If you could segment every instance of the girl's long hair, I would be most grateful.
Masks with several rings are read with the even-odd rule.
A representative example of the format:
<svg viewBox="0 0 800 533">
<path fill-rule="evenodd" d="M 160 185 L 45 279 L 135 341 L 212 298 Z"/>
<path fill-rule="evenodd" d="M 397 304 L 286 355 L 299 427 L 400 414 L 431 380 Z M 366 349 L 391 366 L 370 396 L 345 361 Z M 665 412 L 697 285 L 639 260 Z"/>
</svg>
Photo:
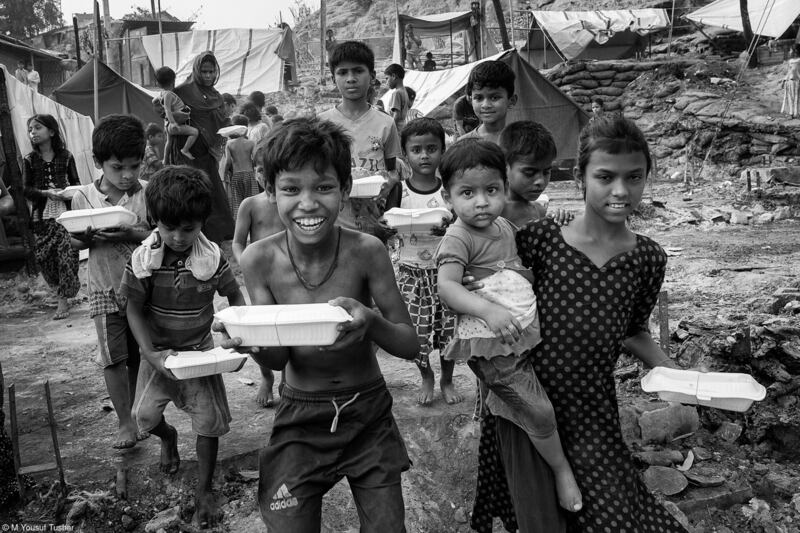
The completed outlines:
<svg viewBox="0 0 800 533">
<path fill-rule="evenodd" d="M 61 137 L 58 122 L 51 114 L 35 114 L 28 119 L 27 126 L 30 127 L 31 122 L 35 121 L 53 132 L 51 138 L 51 146 L 54 153 L 58 154 L 65 149 L 65 145 Z M 34 150 L 39 151 L 39 146 L 33 146 Z"/>
</svg>

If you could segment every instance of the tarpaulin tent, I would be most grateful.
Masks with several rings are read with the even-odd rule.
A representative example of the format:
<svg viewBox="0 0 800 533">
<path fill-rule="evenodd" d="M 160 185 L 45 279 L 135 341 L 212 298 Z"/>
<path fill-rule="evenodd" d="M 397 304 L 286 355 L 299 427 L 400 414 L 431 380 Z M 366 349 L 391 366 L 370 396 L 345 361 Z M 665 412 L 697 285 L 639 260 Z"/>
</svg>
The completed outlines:
<svg viewBox="0 0 800 533">
<path fill-rule="evenodd" d="M 163 123 L 163 119 L 157 114 L 152 104 L 152 100 L 158 93 L 147 90 L 127 80 L 103 63 L 98 61 L 98 84 L 99 114 L 100 118 L 110 114 L 133 114 L 145 123 L 152 122 L 159 124 Z M 54 91 L 52 96 L 54 100 L 80 113 L 91 116 L 94 114 L 94 68 L 95 61 L 89 61 L 81 69 Z"/>
<path fill-rule="evenodd" d="M 57 120 L 60 133 L 67 149 L 73 154 L 81 183 L 89 183 L 94 179 L 95 171 L 92 156 L 91 136 L 94 127 L 92 119 L 52 100 L 22 84 L 13 75 L 8 72 L 4 65 L 0 65 L 1 73 L 4 77 L 13 127 L 13 132 L 19 155 L 23 156 L 29 153 L 32 149 L 28 133 L 27 121 L 33 114 L 50 114 Z"/>
<path fill-rule="evenodd" d="M 170 66 L 176 73 L 176 84 L 180 84 L 191 75 L 195 57 L 205 51 L 213 52 L 220 66 L 220 76 L 215 86 L 218 91 L 238 95 L 247 94 L 256 90 L 267 93 L 283 90 L 285 78 L 294 79 L 296 62 L 292 30 L 274 28 L 264 29 L 228 29 L 193 31 L 154 35 L 142 36 L 142 44 L 153 67 Z M 161 45 L 163 41 L 163 66 Z"/>
<path fill-rule="evenodd" d="M 753 33 L 759 35 L 775 38 L 779 38 L 791 25 L 800 14 L 800 0 L 748 0 L 748 11 Z M 743 32 L 739 0 L 718 0 L 687 15 L 685 17 L 697 23 Z"/>
<path fill-rule="evenodd" d="M 507 63 L 516 74 L 515 92 L 518 98 L 516 104 L 509 110 L 507 123 L 522 120 L 534 120 L 541 123 L 551 131 L 559 151 L 559 159 L 573 158 L 577 149 L 577 139 L 581 128 L 588 123 L 589 117 L 582 108 L 553 84 L 544 78 L 537 70 L 524 60 L 516 50 L 503 52 L 476 62 L 449 69 L 429 72 L 408 70 L 405 75 L 404 86 L 413 88 L 417 94 L 414 107 L 424 115 L 428 114 L 450 97 L 462 93 L 472 68 L 483 61 L 498 60 Z"/>
<path fill-rule="evenodd" d="M 532 11 L 533 23 L 526 45 L 523 50 L 529 51 L 529 60 L 534 64 L 545 64 L 551 66 L 563 60 L 578 59 L 597 59 L 602 60 L 632 57 L 636 47 L 644 45 L 643 36 L 669 27 L 670 22 L 665 9 L 636 9 L 632 10 L 566 11 Z"/>
<path fill-rule="evenodd" d="M 452 42 L 453 35 L 459 32 L 464 32 L 465 40 L 464 50 L 471 51 L 474 47 L 474 42 L 472 34 L 472 11 L 463 11 L 461 12 L 452 12 L 421 16 L 398 15 L 395 32 L 392 61 L 402 65 L 402 42 L 406 26 L 411 23 L 414 31 L 414 35 L 420 38 L 449 36 Z M 486 57 L 497 52 L 497 48 L 489 38 L 481 39 L 482 49 L 479 57 Z M 481 35 L 488 35 L 485 26 L 481 25 Z M 476 57 L 474 53 L 470 53 L 470 60 L 474 61 Z"/>
</svg>

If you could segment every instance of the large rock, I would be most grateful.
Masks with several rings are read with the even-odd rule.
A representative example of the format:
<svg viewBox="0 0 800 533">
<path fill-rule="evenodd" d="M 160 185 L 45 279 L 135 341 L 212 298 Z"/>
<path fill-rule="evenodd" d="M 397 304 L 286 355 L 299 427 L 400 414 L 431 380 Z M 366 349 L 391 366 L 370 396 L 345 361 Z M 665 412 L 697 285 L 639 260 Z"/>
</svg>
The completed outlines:
<svg viewBox="0 0 800 533">
<path fill-rule="evenodd" d="M 145 527 L 146 533 L 155 533 L 160 530 L 168 530 L 168 529 L 178 525 L 181 521 L 180 514 L 180 506 L 176 506 L 160 512 L 147 523 Z"/>
<path fill-rule="evenodd" d="M 651 491 L 670 496 L 680 493 L 688 486 L 688 481 L 682 473 L 673 468 L 661 466 L 651 466 L 643 473 L 644 482 Z"/>
<path fill-rule="evenodd" d="M 676 404 L 672 404 L 667 407 L 644 413 L 640 416 L 639 421 L 643 442 L 667 442 L 679 436 L 695 432 L 700 426 L 699 417 L 695 407 Z"/>
</svg>

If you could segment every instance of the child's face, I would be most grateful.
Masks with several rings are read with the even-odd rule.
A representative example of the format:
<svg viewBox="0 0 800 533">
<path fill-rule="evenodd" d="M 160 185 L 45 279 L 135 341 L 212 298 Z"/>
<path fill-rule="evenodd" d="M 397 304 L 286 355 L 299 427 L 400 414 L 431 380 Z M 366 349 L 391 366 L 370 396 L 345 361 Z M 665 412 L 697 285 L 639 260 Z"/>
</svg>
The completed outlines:
<svg viewBox="0 0 800 533">
<path fill-rule="evenodd" d="M 157 226 L 160 235 L 165 245 L 174 251 L 181 253 L 190 249 L 202 231 L 203 221 L 183 221 L 174 226 L 158 221 Z"/>
<path fill-rule="evenodd" d="M 334 71 L 334 81 L 343 98 L 349 100 L 360 100 L 365 99 L 371 82 L 373 78 L 373 73 L 363 64 L 346 61 L 338 64 Z"/>
<path fill-rule="evenodd" d="M 600 103 L 593 102 L 591 105 L 591 110 L 594 115 L 599 115 L 603 113 L 603 107 Z"/>
<path fill-rule="evenodd" d="M 432 133 L 427 133 L 422 135 L 413 135 L 408 137 L 404 148 L 407 158 L 409 164 L 414 173 L 427 176 L 434 176 L 443 155 L 443 148 L 439 138 Z"/>
<path fill-rule="evenodd" d="M 610 224 L 625 224 L 627 218 L 634 210 L 641 200 L 646 181 L 647 167 L 646 158 L 642 152 L 611 154 L 604 151 L 597 150 L 591 153 L 582 179 L 585 189 L 586 215 L 592 214 Z"/>
<path fill-rule="evenodd" d="M 342 202 L 347 198 L 348 191 L 341 188 L 337 173 L 331 164 L 322 173 L 316 169 L 312 161 L 298 169 L 283 171 L 276 176 L 274 190 L 270 191 L 270 198 L 276 205 L 279 218 L 295 242 L 306 245 L 316 245 L 331 237 Z"/>
<path fill-rule="evenodd" d="M 498 123 L 502 123 L 505 119 L 508 109 L 513 106 L 516 101 L 516 95 L 509 98 L 507 91 L 503 88 L 483 87 L 479 89 L 475 88 L 472 89 L 471 98 L 473 109 L 477 117 L 485 124 L 492 125 Z"/>
<path fill-rule="evenodd" d="M 165 145 L 166 138 L 164 133 L 157 133 L 154 135 L 148 136 L 148 143 L 152 146 L 161 147 Z"/>
<path fill-rule="evenodd" d="M 230 117 L 230 116 L 234 114 L 236 110 L 236 102 L 232 103 L 225 104 L 225 110 L 226 116 Z"/>
<path fill-rule="evenodd" d="M 522 200 L 530 202 L 537 200 L 541 194 L 548 185 L 550 180 L 553 158 L 549 157 L 538 159 L 529 156 L 516 159 L 511 165 L 507 166 L 508 183 L 511 200 Z"/>
<path fill-rule="evenodd" d="M 141 158 L 135 157 L 128 157 L 124 158 L 120 161 L 116 156 L 112 156 L 110 159 L 101 163 L 95 158 L 95 167 L 103 171 L 103 179 L 121 191 L 126 191 L 136 184 L 138 180 Z"/>
<path fill-rule="evenodd" d="M 28 133 L 30 138 L 31 144 L 35 146 L 48 141 L 54 136 L 54 132 L 36 120 L 32 120 L 28 126 Z"/>
<path fill-rule="evenodd" d="M 476 167 L 465 170 L 461 176 L 453 179 L 448 190 L 443 190 L 443 197 L 450 205 L 460 220 L 471 226 L 477 228 L 487 228 L 501 214 L 505 205 L 505 185 L 501 172 L 495 168 Z"/>
<path fill-rule="evenodd" d="M 397 87 L 397 83 L 398 77 L 394 74 L 389 74 L 386 81 L 387 85 L 390 89 L 394 89 Z"/>
</svg>

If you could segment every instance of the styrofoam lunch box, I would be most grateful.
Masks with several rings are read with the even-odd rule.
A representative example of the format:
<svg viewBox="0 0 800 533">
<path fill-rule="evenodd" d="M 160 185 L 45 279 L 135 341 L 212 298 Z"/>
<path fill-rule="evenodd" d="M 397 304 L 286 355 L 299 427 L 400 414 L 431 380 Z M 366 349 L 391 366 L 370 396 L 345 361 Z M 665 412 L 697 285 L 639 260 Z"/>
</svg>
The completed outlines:
<svg viewBox="0 0 800 533">
<path fill-rule="evenodd" d="M 95 229 L 102 229 L 116 227 L 124 224 L 131 225 L 137 222 L 137 215 L 121 206 L 108 207 L 93 209 L 82 209 L 67 211 L 61 214 L 56 220 L 64 226 L 68 232 L 75 233 L 85 231 L 87 227 L 91 227 Z"/>
<path fill-rule="evenodd" d="M 655 367 L 641 381 L 642 389 L 646 392 L 657 392 L 662 400 L 699 405 L 734 411 L 743 412 L 750 408 L 753 402 L 763 400 L 766 395 L 766 389 L 748 374 L 738 373 L 704 372 Z"/>
<path fill-rule="evenodd" d="M 247 126 L 239 125 L 233 125 L 224 127 L 218 130 L 217 134 L 227 138 L 229 138 L 233 135 L 240 136 L 247 134 Z"/>
<path fill-rule="evenodd" d="M 378 196 L 383 185 L 387 181 L 382 175 L 375 175 L 356 179 L 353 179 L 350 197 L 359 198 L 372 198 Z"/>
<path fill-rule="evenodd" d="M 343 308 L 325 303 L 313 304 L 244 306 L 230 306 L 214 315 L 223 323 L 230 337 L 241 337 L 243 346 L 326 346 L 334 343 L 339 333 L 336 326 L 353 319 Z"/>
<path fill-rule="evenodd" d="M 388 225 L 396 229 L 400 232 L 429 232 L 432 228 L 442 226 L 442 218 L 452 219 L 452 214 L 448 209 L 441 207 L 414 209 L 398 208 L 394 208 L 390 209 L 384 213 L 384 217 Z"/>
<path fill-rule="evenodd" d="M 73 186 L 68 186 L 63 189 L 62 192 L 62 196 L 66 197 L 66 198 L 71 200 L 73 198 L 77 191 L 83 187 L 82 185 L 71 185 Z"/>
<path fill-rule="evenodd" d="M 174 356 L 167 356 L 164 362 L 165 368 L 169 369 L 180 380 L 195 378 L 227 372 L 235 372 L 241 369 L 248 357 L 232 350 L 217 347 L 207 351 L 187 351 L 179 352 Z"/>
</svg>

